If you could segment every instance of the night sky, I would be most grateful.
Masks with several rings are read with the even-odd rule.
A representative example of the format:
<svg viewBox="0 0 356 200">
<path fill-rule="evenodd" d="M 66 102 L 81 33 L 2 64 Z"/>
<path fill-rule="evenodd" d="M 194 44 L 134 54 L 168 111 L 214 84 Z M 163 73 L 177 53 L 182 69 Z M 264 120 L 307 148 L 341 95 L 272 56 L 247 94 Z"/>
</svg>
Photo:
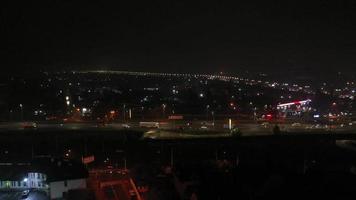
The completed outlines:
<svg viewBox="0 0 356 200">
<path fill-rule="evenodd" d="M 245 69 L 276 72 L 281 69 L 285 71 L 300 70 L 329 71 L 333 69 L 356 72 L 356 1 L 245 1 L 241 3 L 228 4 L 206 1 L 197 2 L 187 1 L 125 1 L 113 4 L 106 2 L 95 3 L 53 0 L 36 1 L 1 3 L 1 29 L 3 33 L 1 49 L 3 70 L 16 69 L 24 69 L 29 67 L 55 69 L 105 68 L 123 70 L 180 72 L 238 72 Z"/>
</svg>

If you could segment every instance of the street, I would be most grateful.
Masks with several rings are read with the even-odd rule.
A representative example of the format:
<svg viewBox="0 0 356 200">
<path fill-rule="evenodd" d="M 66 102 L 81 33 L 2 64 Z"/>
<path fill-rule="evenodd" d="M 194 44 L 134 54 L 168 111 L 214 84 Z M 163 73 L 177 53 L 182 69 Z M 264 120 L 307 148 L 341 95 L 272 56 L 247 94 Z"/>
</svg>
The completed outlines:
<svg viewBox="0 0 356 200">
<path fill-rule="evenodd" d="M 41 192 L 33 191 L 30 192 L 28 197 L 26 198 L 22 198 L 22 191 L 9 191 L 7 192 L 0 192 L 0 199 L 3 200 L 49 200 L 49 197 L 45 195 L 45 194 Z"/>
</svg>

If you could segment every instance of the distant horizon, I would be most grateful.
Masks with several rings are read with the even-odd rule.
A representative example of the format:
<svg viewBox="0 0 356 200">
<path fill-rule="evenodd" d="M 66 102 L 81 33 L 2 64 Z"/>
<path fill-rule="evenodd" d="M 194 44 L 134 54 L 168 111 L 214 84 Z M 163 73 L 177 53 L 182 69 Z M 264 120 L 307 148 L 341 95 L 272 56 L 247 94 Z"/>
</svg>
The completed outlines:
<svg viewBox="0 0 356 200">
<path fill-rule="evenodd" d="M 356 76 L 356 74 L 354 74 L 352 69 L 338 68 L 334 68 L 325 70 L 321 70 L 316 68 L 308 67 L 303 68 L 293 67 L 287 67 L 272 71 L 268 69 L 261 69 L 257 67 L 247 68 L 247 67 L 223 68 L 210 68 L 205 71 L 203 71 L 196 69 L 186 70 L 188 69 L 182 69 L 178 71 L 174 71 L 169 66 L 163 69 L 156 67 L 144 68 L 137 66 L 99 65 L 73 64 L 48 65 L 42 64 L 32 64 L 20 65 L 2 64 L 5 65 L 10 65 L 11 67 L 4 71 L 1 72 L 6 73 L 6 72 L 11 73 L 28 72 L 41 71 L 65 71 L 88 70 L 99 70 L 122 71 L 147 72 L 164 73 L 183 73 L 206 74 L 215 74 L 220 73 L 227 74 L 246 73 L 257 74 L 262 73 L 270 75 L 284 73 L 283 75 L 290 73 L 300 72 L 306 74 L 312 72 L 316 72 L 321 73 L 318 75 L 332 75 L 336 73 L 349 73 L 346 75 L 352 76 Z"/>
</svg>

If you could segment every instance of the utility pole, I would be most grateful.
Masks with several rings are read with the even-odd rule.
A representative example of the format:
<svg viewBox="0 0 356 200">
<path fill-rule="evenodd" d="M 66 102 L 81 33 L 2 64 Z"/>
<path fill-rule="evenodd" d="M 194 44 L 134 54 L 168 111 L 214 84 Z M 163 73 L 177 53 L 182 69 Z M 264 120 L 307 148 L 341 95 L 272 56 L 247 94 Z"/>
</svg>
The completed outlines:
<svg viewBox="0 0 356 200">
<path fill-rule="evenodd" d="M 214 111 L 210 112 L 212 113 L 213 122 L 213 126 L 215 126 L 215 120 Z"/>
<path fill-rule="evenodd" d="M 141 107 L 142 120 L 144 120 L 144 106 Z"/>
<path fill-rule="evenodd" d="M 209 114 L 209 109 L 210 105 L 207 105 L 206 108 L 206 120 L 208 121 L 209 116 L 208 112 Z"/>
<path fill-rule="evenodd" d="M 162 104 L 162 108 L 163 120 L 165 118 L 165 114 L 166 104 Z"/>
<path fill-rule="evenodd" d="M 23 104 L 19 104 L 20 109 L 21 113 L 21 120 L 22 122 L 24 117 L 23 110 Z"/>
<path fill-rule="evenodd" d="M 34 153 L 35 155 L 34 150 L 34 146 L 35 145 L 31 144 L 31 154 L 32 160 L 34 157 Z"/>
<path fill-rule="evenodd" d="M 170 160 L 171 168 L 173 168 L 174 164 L 174 156 L 173 147 L 171 147 L 170 155 L 171 153 L 170 157 L 171 159 Z"/>
<path fill-rule="evenodd" d="M 87 137 L 85 137 L 84 140 L 84 155 L 82 156 L 87 156 L 88 155 L 87 150 Z"/>
<path fill-rule="evenodd" d="M 123 104 L 123 119 L 125 123 L 126 121 L 125 115 L 126 113 L 126 104 Z"/>
</svg>

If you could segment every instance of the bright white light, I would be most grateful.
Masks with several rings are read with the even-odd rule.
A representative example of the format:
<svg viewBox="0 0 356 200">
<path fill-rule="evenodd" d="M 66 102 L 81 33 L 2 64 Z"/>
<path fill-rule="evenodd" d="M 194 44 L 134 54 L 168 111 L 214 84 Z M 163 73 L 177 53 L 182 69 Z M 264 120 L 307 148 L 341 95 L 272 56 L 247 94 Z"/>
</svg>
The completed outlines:
<svg viewBox="0 0 356 200">
<path fill-rule="evenodd" d="M 87 108 L 82 108 L 82 112 L 84 113 L 87 112 Z"/>
<path fill-rule="evenodd" d="M 24 178 L 23 181 L 23 182 L 27 182 L 28 180 L 28 178 Z"/>
<path fill-rule="evenodd" d="M 199 95 L 201 98 L 205 96 L 203 95 L 205 94 L 201 93 Z"/>
<path fill-rule="evenodd" d="M 70 104 L 70 101 L 67 100 L 66 103 L 69 107 Z"/>
<path fill-rule="evenodd" d="M 67 96 L 64 98 L 68 101 L 69 100 L 69 96 Z"/>
</svg>

